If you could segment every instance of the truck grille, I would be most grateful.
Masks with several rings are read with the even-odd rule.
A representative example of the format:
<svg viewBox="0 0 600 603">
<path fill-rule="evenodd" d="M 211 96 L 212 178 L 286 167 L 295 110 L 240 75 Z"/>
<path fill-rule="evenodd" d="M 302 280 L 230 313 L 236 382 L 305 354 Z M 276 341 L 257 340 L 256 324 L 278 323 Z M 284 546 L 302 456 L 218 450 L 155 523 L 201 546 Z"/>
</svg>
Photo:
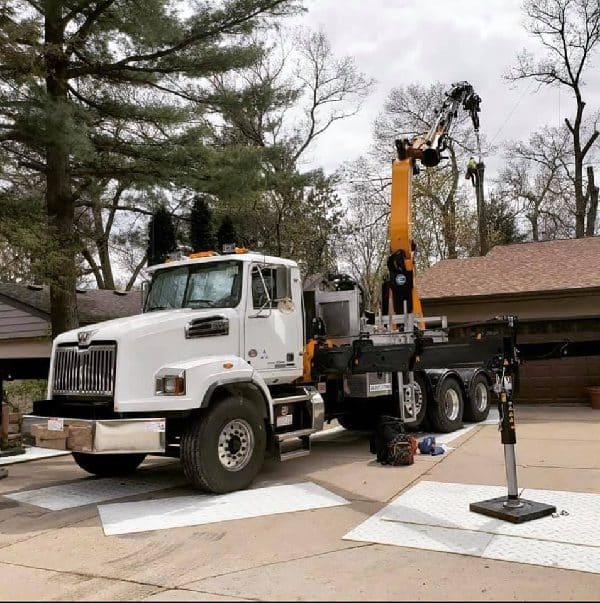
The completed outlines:
<svg viewBox="0 0 600 603">
<path fill-rule="evenodd" d="M 88 348 L 79 348 L 75 346 L 57 347 L 54 362 L 53 385 L 52 390 L 54 394 L 89 395 L 109 396 L 113 395 L 114 389 L 116 346 L 112 344 L 104 344 L 100 345 L 93 345 Z"/>
</svg>

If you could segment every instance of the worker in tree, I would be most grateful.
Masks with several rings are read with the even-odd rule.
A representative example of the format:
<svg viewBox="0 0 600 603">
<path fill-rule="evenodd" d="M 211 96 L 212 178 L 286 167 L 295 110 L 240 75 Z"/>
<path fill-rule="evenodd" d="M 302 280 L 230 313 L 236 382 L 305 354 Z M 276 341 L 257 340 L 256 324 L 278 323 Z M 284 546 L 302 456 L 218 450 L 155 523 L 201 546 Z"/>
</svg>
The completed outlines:
<svg viewBox="0 0 600 603">
<path fill-rule="evenodd" d="M 477 162 L 474 157 L 470 157 L 468 162 L 466 171 L 465 178 L 471 180 L 474 187 L 476 186 L 477 166 Z"/>
</svg>

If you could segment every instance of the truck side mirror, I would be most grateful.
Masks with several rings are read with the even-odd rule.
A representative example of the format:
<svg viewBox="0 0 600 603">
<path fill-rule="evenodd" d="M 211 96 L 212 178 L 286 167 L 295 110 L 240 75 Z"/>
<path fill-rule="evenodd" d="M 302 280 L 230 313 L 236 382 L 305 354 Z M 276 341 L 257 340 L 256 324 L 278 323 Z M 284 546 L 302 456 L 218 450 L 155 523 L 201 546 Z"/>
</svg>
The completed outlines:
<svg viewBox="0 0 600 603">
<path fill-rule="evenodd" d="M 150 281 L 144 280 L 143 280 L 141 284 L 141 311 L 144 312 L 145 306 L 149 291 Z"/>
<path fill-rule="evenodd" d="M 291 299 L 292 298 L 291 277 L 291 268 L 286 265 L 279 265 L 276 270 L 276 301 Z"/>
</svg>

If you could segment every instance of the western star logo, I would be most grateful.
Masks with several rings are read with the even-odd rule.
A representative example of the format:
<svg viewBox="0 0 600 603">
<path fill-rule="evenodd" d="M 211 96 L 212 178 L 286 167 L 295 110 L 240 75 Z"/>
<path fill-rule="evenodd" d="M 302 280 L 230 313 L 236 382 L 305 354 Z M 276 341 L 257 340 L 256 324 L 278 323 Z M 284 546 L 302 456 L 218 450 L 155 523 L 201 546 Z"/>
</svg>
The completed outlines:
<svg viewBox="0 0 600 603">
<path fill-rule="evenodd" d="M 82 347 L 88 346 L 90 342 L 93 335 L 96 331 L 82 331 L 78 332 L 78 345 Z"/>
</svg>

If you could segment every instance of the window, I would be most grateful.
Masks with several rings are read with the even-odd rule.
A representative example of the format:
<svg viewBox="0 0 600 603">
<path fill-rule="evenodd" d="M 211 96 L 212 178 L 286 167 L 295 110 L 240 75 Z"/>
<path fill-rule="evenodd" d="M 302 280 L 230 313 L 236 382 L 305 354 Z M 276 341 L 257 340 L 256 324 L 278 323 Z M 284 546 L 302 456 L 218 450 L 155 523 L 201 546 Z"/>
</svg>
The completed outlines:
<svg viewBox="0 0 600 603">
<path fill-rule="evenodd" d="M 193 268 L 191 271 L 187 291 L 185 307 L 195 308 L 218 307 L 235 307 L 239 301 L 240 295 L 239 282 L 241 278 L 241 271 L 239 267 L 239 262 L 226 263 L 221 261 L 220 263 L 211 265 L 203 266 L 199 269 Z"/>
<path fill-rule="evenodd" d="M 254 266 L 252 272 L 252 296 L 254 309 L 271 308 L 276 306 L 275 300 L 277 299 L 276 290 L 276 268 L 261 268 Z"/>
<path fill-rule="evenodd" d="M 150 311 L 177 308 L 181 307 L 185 292 L 188 276 L 188 267 L 179 267 L 174 269 L 157 271 L 154 275 L 146 304 L 146 311 Z"/>
<path fill-rule="evenodd" d="M 242 264 L 238 261 L 220 261 L 159 270 L 155 273 L 150 287 L 145 310 L 150 311 L 177 308 L 217 308 L 234 307 L 238 305 L 241 296 Z"/>
</svg>

